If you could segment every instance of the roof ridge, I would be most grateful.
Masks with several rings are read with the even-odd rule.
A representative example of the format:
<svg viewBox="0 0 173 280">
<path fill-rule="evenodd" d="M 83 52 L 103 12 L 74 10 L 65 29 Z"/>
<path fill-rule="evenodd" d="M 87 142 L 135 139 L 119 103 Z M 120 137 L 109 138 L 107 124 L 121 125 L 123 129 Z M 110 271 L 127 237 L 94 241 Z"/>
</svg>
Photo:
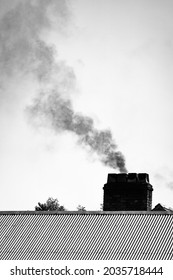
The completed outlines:
<svg viewBox="0 0 173 280">
<path fill-rule="evenodd" d="M 170 209 L 170 211 L 33 211 L 27 210 L 25 211 L 0 211 L 0 215 L 116 215 L 114 214 L 121 215 L 137 215 L 141 214 L 146 215 L 146 214 L 151 215 L 156 215 L 160 214 L 164 215 L 169 214 L 173 214 Z"/>
</svg>

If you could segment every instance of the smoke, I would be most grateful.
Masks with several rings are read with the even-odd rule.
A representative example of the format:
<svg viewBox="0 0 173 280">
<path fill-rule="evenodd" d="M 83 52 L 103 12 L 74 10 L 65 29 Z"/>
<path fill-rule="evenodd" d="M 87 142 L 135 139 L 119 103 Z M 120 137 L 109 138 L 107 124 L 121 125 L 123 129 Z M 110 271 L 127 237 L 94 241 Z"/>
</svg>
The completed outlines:
<svg viewBox="0 0 173 280">
<path fill-rule="evenodd" d="M 67 1 L 63 0 L 31 0 L 11 1 L 1 0 L 0 4 L 3 8 L 3 2 L 8 4 L 1 14 L 0 25 L 0 70 L 2 74 L 1 79 L 1 83 L 3 83 L 3 79 L 15 75 L 15 73 L 22 73 L 23 76 L 32 75 L 37 81 L 40 87 L 40 91 L 36 93 L 36 97 L 31 104 L 27 106 L 26 111 L 31 120 L 40 125 L 51 127 L 56 133 L 67 131 L 75 134 L 78 138 L 78 144 L 88 148 L 92 152 L 96 153 L 103 164 L 115 169 L 117 168 L 121 172 L 126 172 L 125 161 L 124 156 L 118 150 L 110 130 L 99 130 L 95 127 L 93 119 L 89 117 L 74 111 L 72 101 L 71 94 L 75 89 L 76 78 L 73 69 L 64 62 L 58 58 L 57 48 L 53 45 L 48 43 L 45 39 L 45 33 L 51 30 L 54 26 L 58 27 L 58 31 L 62 31 L 66 25 L 70 17 Z"/>
<path fill-rule="evenodd" d="M 65 1 L 63 0 L 21 0 L 16 1 L 10 0 L 1 0 L 0 5 L 2 15 L 0 19 L 0 68 L 2 75 L 8 77 L 20 71 L 24 74 L 27 74 L 33 72 L 38 79 L 47 79 L 47 75 L 51 76 L 51 71 L 54 67 L 54 54 L 55 50 L 53 46 L 49 46 L 42 38 L 44 36 L 44 32 L 49 31 L 55 19 L 56 19 L 60 30 L 67 22 L 69 12 Z"/>
<path fill-rule="evenodd" d="M 173 189 L 173 182 L 172 181 L 167 183 L 168 189 L 169 187 L 172 191 Z"/>
<path fill-rule="evenodd" d="M 66 99 L 56 90 L 52 90 L 49 92 L 41 92 L 39 97 L 35 99 L 33 104 L 28 109 L 29 114 L 35 119 L 38 125 L 44 124 L 53 129 L 57 132 L 62 132 L 64 131 L 71 132 L 78 136 L 78 143 L 89 148 L 91 152 L 95 152 L 98 156 L 101 162 L 106 165 L 115 169 L 118 168 L 120 172 L 127 172 L 125 165 L 125 161 L 124 157 L 121 152 L 117 151 L 117 146 L 113 138 L 110 130 L 99 130 L 94 127 L 94 122 L 92 118 L 83 115 L 74 111 L 72 105 L 71 99 Z"/>
</svg>

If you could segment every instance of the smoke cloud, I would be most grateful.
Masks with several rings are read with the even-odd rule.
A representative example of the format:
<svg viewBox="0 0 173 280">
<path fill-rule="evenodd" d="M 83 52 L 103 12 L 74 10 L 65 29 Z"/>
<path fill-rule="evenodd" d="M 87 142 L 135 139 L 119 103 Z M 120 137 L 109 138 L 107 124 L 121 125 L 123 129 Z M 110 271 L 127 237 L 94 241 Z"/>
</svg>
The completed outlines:
<svg viewBox="0 0 173 280">
<path fill-rule="evenodd" d="M 0 69 L 2 74 L 7 76 L 15 74 L 16 71 L 21 71 L 26 74 L 33 72 L 37 77 L 39 79 L 47 78 L 47 75 L 50 75 L 53 68 L 55 47 L 47 45 L 42 38 L 44 32 L 49 30 L 56 13 L 56 16 L 59 28 L 62 28 L 66 22 L 68 17 L 68 9 L 65 1 L 61 0 L 52 1 L 54 0 L 22 0 L 18 1 L 8 0 L 1 0 L 0 5 L 2 12 L 4 9 L 4 5 L 8 11 L 3 11 L 0 19 Z M 52 21 L 49 19 L 52 18 Z"/>
<path fill-rule="evenodd" d="M 66 0 L 30 0 L 12 1 L 0 0 L 0 7 L 3 7 L 3 3 L 7 3 L 1 11 L 0 26 L 0 70 L 2 74 L 1 79 L 1 84 L 3 84 L 3 79 L 14 75 L 18 72 L 25 76 L 32 74 L 39 84 L 40 90 L 37 94 L 31 105 L 28 105 L 26 111 L 30 118 L 38 125 L 48 126 L 58 133 L 66 131 L 73 133 L 78 136 L 78 144 L 89 148 L 90 151 L 96 153 L 103 164 L 110 167 L 117 169 L 121 172 L 127 172 L 125 165 L 125 161 L 124 157 L 117 147 L 110 130 L 100 130 L 95 127 L 93 119 L 80 113 L 74 111 L 73 107 L 71 94 L 75 89 L 76 78 L 73 69 L 66 64 L 66 62 L 59 59 L 57 50 L 55 46 L 48 44 L 44 37 L 45 33 L 55 26 L 61 31 L 69 20 L 70 14 Z"/>
<path fill-rule="evenodd" d="M 29 114 L 37 120 L 37 124 L 44 124 L 53 129 L 57 132 L 62 132 L 64 131 L 71 132 L 78 136 L 78 143 L 89 148 L 91 152 L 95 152 L 99 157 L 100 161 L 104 164 L 115 169 L 117 168 L 121 172 L 127 172 L 125 165 L 125 161 L 124 157 L 121 152 L 117 151 L 117 146 L 113 138 L 110 130 L 99 130 L 94 127 L 94 122 L 92 118 L 83 115 L 74 111 L 73 109 L 71 100 L 63 98 L 60 91 L 59 93 L 57 90 L 53 90 L 50 92 L 42 92 L 39 97 L 35 99 L 34 104 L 28 108 Z"/>
</svg>

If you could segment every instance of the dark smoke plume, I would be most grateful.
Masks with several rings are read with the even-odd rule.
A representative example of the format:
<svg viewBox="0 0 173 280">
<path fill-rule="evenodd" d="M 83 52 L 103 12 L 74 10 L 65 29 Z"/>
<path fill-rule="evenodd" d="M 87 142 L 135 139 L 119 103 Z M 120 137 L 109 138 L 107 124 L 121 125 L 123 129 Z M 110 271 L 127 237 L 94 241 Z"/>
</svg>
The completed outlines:
<svg viewBox="0 0 173 280">
<path fill-rule="evenodd" d="M 9 77 L 13 75 L 17 72 L 23 73 L 23 75 L 32 74 L 37 80 L 41 88 L 39 93 L 30 106 L 27 106 L 26 111 L 30 118 L 40 125 L 49 126 L 57 132 L 67 131 L 73 133 L 78 136 L 78 143 L 83 146 L 89 148 L 89 150 L 96 153 L 102 163 L 113 168 L 117 169 L 121 172 L 126 172 L 125 161 L 124 156 L 118 151 L 110 130 L 99 130 L 95 128 L 93 119 L 83 115 L 74 111 L 71 99 L 71 94 L 74 90 L 76 81 L 74 72 L 72 68 L 66 65 L 66 63 L 58 58 L 58 54 L 55 47 L 47 43 L 43 38 L 44 33 L 51 29 L 55 22 L 61 32 L 64 26 L 68 21 L 69 17 L 68 3 L 64 0 L 8 0 L 4 0 L 8 9 L 1 14 L 0 23 L 0 68 L 2 76 Z M 2 6 L 3 1 L 0 0 L 0 6 Z"/>
<path fill-rule="evenodd" d="M 57 132 L 67 131 L 74 133 L 78 136 L 78 143 L 85 146 L 89 147 L 91 151 L 96 153 L 99 157 L 100 161 L 104 164 L 115 169 L 118 168 L 120 172 L 127 172 L 125 165 L 125 161 L 124 157 L 121 152 L 117 151 L 117 147 L 113 139 L 112 134 L 110 130 L 99 130 L 94 127 L 94 123 L 92 118 L 83 115 L 78 113 L 74 112 L 71 101 L 70 99 L 64 99 L 58 91 L 54 90 L 50 92 L 42 93 L 39 98 L 35 99 L 34 104 L 30 107 L 28 109 L 31 116 L 38 120 L 38 123 L 47 125 L 52 128 Z"/>
</svg>

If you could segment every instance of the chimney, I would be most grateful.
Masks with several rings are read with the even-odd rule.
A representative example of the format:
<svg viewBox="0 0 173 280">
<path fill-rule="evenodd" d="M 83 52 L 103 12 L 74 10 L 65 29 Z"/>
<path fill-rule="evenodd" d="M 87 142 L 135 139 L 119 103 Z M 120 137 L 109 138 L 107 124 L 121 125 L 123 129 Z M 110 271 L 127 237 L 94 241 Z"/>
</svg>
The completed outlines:
<svg viewBox="0 0 173 280">
<path fill-rule="evenodd" d="M 149 181 L 149 175 L 145 173 L 123 173 L 119 174 L 108 174 L 108 178 L 107 183 L 103 186 L 104 191 L 104 195 L 103 208 L 104 211 L 150 211 L 152 207 L 152 194 L 153 188 Z"/>
</svg>

